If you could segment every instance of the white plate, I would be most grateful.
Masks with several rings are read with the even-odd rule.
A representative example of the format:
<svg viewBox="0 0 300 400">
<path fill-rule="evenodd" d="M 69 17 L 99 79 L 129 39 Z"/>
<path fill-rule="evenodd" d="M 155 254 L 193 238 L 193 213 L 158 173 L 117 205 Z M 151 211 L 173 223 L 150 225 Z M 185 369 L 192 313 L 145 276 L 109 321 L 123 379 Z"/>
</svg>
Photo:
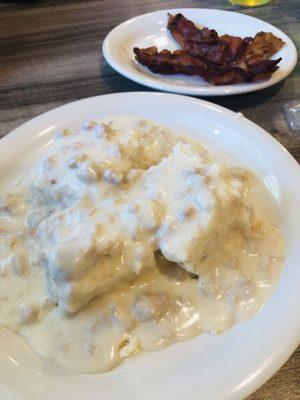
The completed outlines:
<svg viewBox="0 0 300 400">
<path fill-rule="evenodd" d="M 278 288 L 262 311 L 249 321 L 233 328 L 219 336 L 201 335 L 190 341 L 179 343 L 157 352 L 145 352 L 126 360 L 122 365 L 108 373 L 96 375 L 72 375 L 56 368 L 51 368 L 31 352 L 20 338 L 4 332 L 0 335 L 0 382 L 5 388 L 24 400 L 82 400 L 97 400 L 101 399 L 118 400 L 197 400 L 202 399 L 209 400 L 242 399 L 261 385 L 285 362 L 296 347 L 300 337 L 299 305 L 300 301 L 300 234 L 299 230 L 300 210 L 300 167 L 287 151 L 267 133 L 241 115 L 212 104 L 188 97 L 157 93 L 136 93 L 132 92 L 102 96 L 86 99 L 60 107 L 31 120 L 11 133 L 0 141 L 0 172 L 13 171 L 13 165 L 23 168 L 43 149 L 58 127 L 75 125 L 82 120 L 96 120 L 108 115 L 135 114 L 154 120 L 169 127 L 178 133 L 194 136 L 218 153 L 234 159 L 236 163 L 248 166 L 258 174 L 265 183 L 274 198 L 285 235 L 287 248 L 286 264 Z"/>
<path fill-rule="evenodd" d="M 278 83 L 292 72 L 297 62 L 297 52 L 295 46 L 289 37 L 277 28 L 259 19 L 238 13 L 226 11 L 207 9 L 174 9 L 159 11 L 136 17 L 121 24 L 110 32 L 103 43 L 103 53 L 106 60 L 117 72 L 134 81 L 143 85 L 160 90 L 177 93 L 201 96 L 216 96 L 237 94 L 256 91 Z M 199 77 L 190 77 L 182 74 L 174 75 L 162 75 L 153 73 L 134 59 L 133 48 L 137 47 L 144 48 L 156 45 L 159 50 L 166 49 L 174 50 L 180 48 L 167 29 L 167 13 L 175 14 L 179 12 L 199 25 L 216 29 L 219 34 L 230 34 L 243 37 L 252 36 L 261 31 L 270 32 L 283 40 L 286 44 L 273 58 L 283 57 L 278 69 L 269 80 L 251 83 L 244 83 L 232 85 L 213 86 Z"/>
</svg>

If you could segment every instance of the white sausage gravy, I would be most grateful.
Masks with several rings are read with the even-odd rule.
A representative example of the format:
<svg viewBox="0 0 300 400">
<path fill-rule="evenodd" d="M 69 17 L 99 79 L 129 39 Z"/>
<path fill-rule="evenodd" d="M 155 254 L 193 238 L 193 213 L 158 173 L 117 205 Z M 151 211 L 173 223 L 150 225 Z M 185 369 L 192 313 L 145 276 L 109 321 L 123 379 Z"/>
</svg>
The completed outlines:
<svg viewBox="0 0 300 400">
<path fill-rule="evenodd" d="M 259 311 L 274 289 L 281 271 L 284 257 L 284 241 L 280 230 L 259 213 L 251 193 L 255 178 L 250 171 L 239 167 L 226 167 L 195 140 L 179 137 L 164 128 L 144 119 L 132 117 L 115 117 L 98 123 L 90 122 L 73 131 L 66 129 L 59 132 L 37 164 L 9 191 L 0 193 L 0 325 L 22 336 L 36 353 L 60 366 L 75 371 L 88 373 L 106 371 L 116 366 L 124 358 L 142 350 L 156 350 L 177 341 L 191 338 L 202 332 L 221 333 L 236 323 L 246 320 Z"/>
</svg>

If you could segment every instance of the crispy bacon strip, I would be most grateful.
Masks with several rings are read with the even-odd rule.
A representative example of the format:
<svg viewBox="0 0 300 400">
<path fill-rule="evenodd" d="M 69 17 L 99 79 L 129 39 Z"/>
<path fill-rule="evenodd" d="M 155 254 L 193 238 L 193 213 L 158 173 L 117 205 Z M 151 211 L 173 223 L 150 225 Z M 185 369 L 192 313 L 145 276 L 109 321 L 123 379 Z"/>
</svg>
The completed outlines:
<svg viewBox="0 0 300 400">
<path fill-rule="evenodd" d="M 167 50 L 160 51 L 159 53 L 157 47 L 153 46 L 146 49 L 133 48 L 135 54 L 138 61 L 142 64 L 146 66 L 153 72 L 163 74 L 170 74 L 183 73 L 189 75 L 199 75 L 203 77 L 209 72 L 209 68 L 206 62 L 196 58 L 188 54 L 184 51 L 176 51 L 172 53 Z"/>
<path fill-rule="evenodd" d="M 199 40 L 203 40 L 207 42 L 212 41 L 218 39 L 218 34 L 215 30 L 211 30 L 205 27 L 201 29 L 197 28 L 192 21 L 187 19 L 180 13 L 173 16 L 169 13 L 168 27 L 175 40 L 179 43 L 182 48 L 184 48 L 185 43 L 187 39 L 191 39 L 201 41 Z"/>
<path fill-rule="evenodd" d="M 182 73 L 188 75 L 197 75 L 216 85 L 223 85 L 235 83 L 239 83 L 245 81 L 249 82 L 255 80 L 256 75 L 259 74 L 259 78 L 262 79 L 269 76 L 271 72 L 273 72 L 280 59 L 276 60 L 265 60 L 256 64 L 249 68 L 245 64 L 242 68 L 238 66 L 233 66 L 227 65 L 222 68 L 213 65 L 207 61 L 190 55 L 185 51 L 176 51 L 172 53 L 167 50 L 160 51 L 154 46 L 146 49 L 134 48 L 134 52 L 138 61 L 149 68 L 152 72 L 164 74 L 171 74 Z"/>
<path fill-rule="evenodd" d="M 224 43 L 226 43 L 228 47 L 228 51 L 226 59 L 226 62 L 231 62 L 235 60 L 240 58 L 245 52 L 252 41 L 252 37 L 246 37 L 243 39 L 239 37 L 234 36 L 225 34 L 220 37 L 220 40 Z"/>
<path fill-rule="evenodd" d="M 219 37 L 217 32 L 206 27 L 199 29 L 190 21 L 185 18 L 182 14 L 176 14 L 175 16 L 169 15 L 168 28 L 174 38 L 180 45 L 183 49 L 188 51 L 191 55 L 205 57 L 211 61 L 220 64 L 227 62 L 231 62 L 234 60 L 244 52 L 253 38 L 247 38 L 243 39 L 239 37 L 228 35 L 224 35 Z"/>
<path fill-rule="evenodd" d="M 247 49 L 242 58 L 248 64 L 253 64 L 260 60 L 267 60 L 276 53 L 283 47 L 284 43 L 280 38 L 278 38 L 269 32 L 260 32 L 256 34 L 253 40 L 249 45 Z"/>
<path fill-rule="evenodd" d="M 222 85 L 238 83 L 245 82 L 251 82 L 261 80 L 269 79 L 272 73 L 278 68 L 277 65 L 281 60 L 281 58 L 275 60 L 266 60 L 258 61 L 250 67 L 245 64 L 243 66 L 237 65 L 229 65 L 226 73 L 219 69 L 218 73 L 211 77 L 209 81 L 215 85 Z M 222 70 L 225 71 L 226 67 Z"/>
</svg>

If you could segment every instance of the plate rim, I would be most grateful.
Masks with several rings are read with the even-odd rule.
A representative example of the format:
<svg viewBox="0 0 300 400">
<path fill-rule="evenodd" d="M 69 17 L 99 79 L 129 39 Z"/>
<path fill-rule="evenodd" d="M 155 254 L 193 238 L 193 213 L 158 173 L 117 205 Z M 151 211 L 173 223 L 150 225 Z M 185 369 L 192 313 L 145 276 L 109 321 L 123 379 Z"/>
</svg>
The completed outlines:
<svg viewBox="0 0 300 400">
<path fill-rule="evenodd" d="M 297 162 L 291 154 L 270 134 L 258 125 L 242 115 L 241 113 L 237 113 L 222 106 L 217 105 L 208 101 L 175 94 L 160 93 L 154 92 L 138 92 L 128 92 L 114 93 L 89 97 L 62 105 L 39 115 L 33 118 L 16 128 L 10 133 L 0 140 L 0 147 L 6 146 L 15 141 L 24 128 L 28 128 L 36 123 L 40 123 L 44 119 L 53 118 L 58 110 L 64 112 L 75 104 L 79 104 L 92 102 L 104 97 L 114 97 L 119 96 L 123 97 L 130 96 L 134 97 L 138 95 L 153 97 L 171 97 L 183 101 L 191 102 L 214 110 L 221 114 L 238 120 L 249 126 L 253 130 L 257 130 L 256 135 L 263 135 L 265 139 L 275 147 L 277 151 L 284 155 L 285 161 L 289 163 L 291 168 L 295 170 L 300 180 L 300 168 Z M 284 341 L 282 346 L 271 361 L 260 371 L 258 375 L 253 378 L 249 384 L 243 387 L 237 392 L 231 394 L 230 399 L 240 399 L 244 396 L 251 394 L 267 381 L 287 360 L 298 345 L 298 341 L 300 337 L 300 323 L 298 323 L 298 329 L 296 329 L 288 342 Z M 36 139 L 36 134 L 34 133 L 32 138 Z"/>
<path fill-rule="evenodd" d="M 229 96 L 259 91 L 277 84 L 283 80 L 292 73 L 297 63 L 298 56 L 296 46 L 290 37 L 284 32 L 275 26 L 259 18 L 238 12 L 227 10 L 205 8 L 185 7 L 183 8 L 175 8 L 159 10 L 142 14 L 126 20 L 114 27 L 106 36 L 102 45 L 102 53 L 109 66 L 126 78 L 134 82 L 152 89 L 159 90 L 169 93 L 198 96 L 202 97 L 211 96 Z M 213 85 L 194 87 L 176 87 L 172 84 L 167 83 L 162 80 L 153 81 L 146 76 L 143 78 L 132 72 L 115 60 L 110 50 L 110 42 L 114 35 L 128 25 L 134 24 L 141 18 L 145 18 L 155 14 L 159 15 L 163 13 L 176 13 L 180 12 L 184 14 L 185 11 L 210 12 L 217 12 L 246 17 L 256 21 L 262 22 L 270 26 L 277 31 L 279 35 L 285 39 L 285 43 L 291 47 L 291 53 L 292 61 L 285 72 L 272 81 L 272 77 L 268 80 L 252 84 L 247 87 L 237 85 L 223 85 L 217 86 Z"/>
</svg>

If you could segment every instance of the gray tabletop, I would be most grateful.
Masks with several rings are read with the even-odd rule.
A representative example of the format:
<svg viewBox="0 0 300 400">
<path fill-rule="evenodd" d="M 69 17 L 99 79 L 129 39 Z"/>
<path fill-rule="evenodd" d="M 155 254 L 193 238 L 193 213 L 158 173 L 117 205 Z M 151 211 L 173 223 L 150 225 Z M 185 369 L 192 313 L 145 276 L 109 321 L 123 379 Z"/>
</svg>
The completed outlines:
<svg viewBox="0 0 300 400">
<path fill-rule="evenodd" d="M 127 19 L 140 14 L 161 9 L 181 7 L 198 7 L 234 10 L 260 18 L 278 27 L 293 39 L 298 49 L 300 45 L 300 0 L 273 0 L 269 5 L 259 8 L 241 8 L 233 6 L 226 0 L 187 0 L 183 1 L 163 0 L 71 0 L 10 1 L 0 2 L 0 136 L 4 136 L 20 124 L 43 112 L 65 103 L 87 97 L 114 92 L 148 90 L 124 78 L 112 70 L 105 62 L 101 53 L 101 45 L 105 36 L 114 26 Z M 241 111 L 244 115 L 264 128 L 284 145 L 299 162 L 300 160 L 300 137 L 291 137 L 281 107 L 288 101 L 300 98 L 299 64 L 294 71 L 285 81 L 260 92 L 228 97 L 207 99 L 236 111 Z M 249 400 L 300 400 L 300 349 L 298 349 L 281 370 L 260 389 L 249 398 Z"/>
</svg>

